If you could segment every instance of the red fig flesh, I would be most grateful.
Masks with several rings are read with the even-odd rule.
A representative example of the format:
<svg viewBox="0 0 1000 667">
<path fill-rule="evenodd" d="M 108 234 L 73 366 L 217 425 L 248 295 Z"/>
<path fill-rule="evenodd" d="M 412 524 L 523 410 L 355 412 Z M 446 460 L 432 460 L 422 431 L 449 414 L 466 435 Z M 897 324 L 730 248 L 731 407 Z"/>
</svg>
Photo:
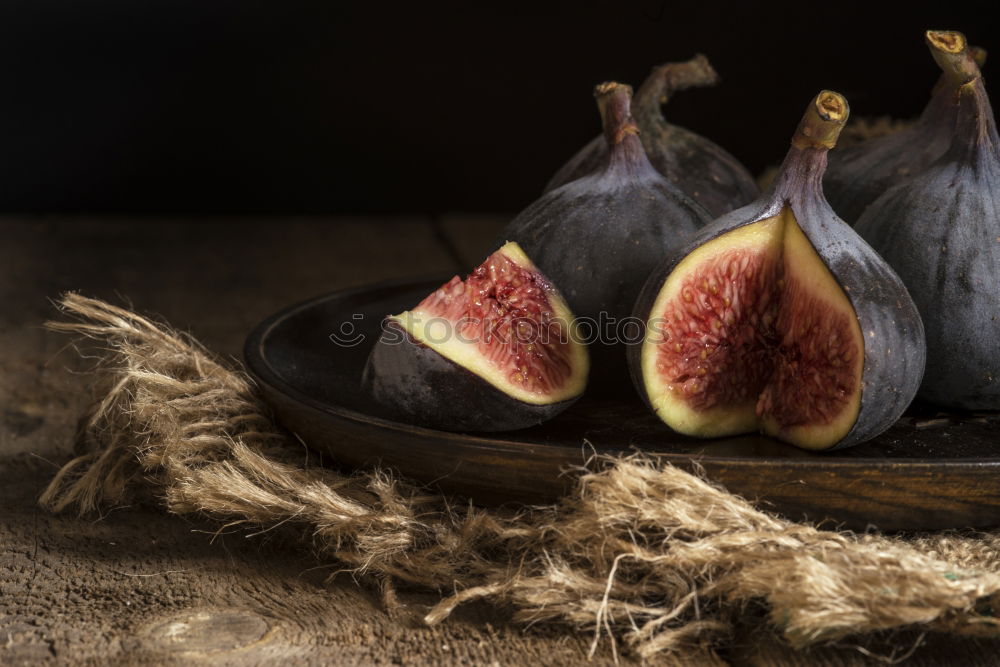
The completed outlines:
<svg viewBox="0 0 1000 667">
<path fill-rule="evenodd" d="M 810 245 L 790 210 L 785 207 L 778 215 L 731 231 L 697 248 L 673 270 L 652 310 L 662 321 L 654 324 L 665 343 L 643 358 L 643 371 L 658 413 L 680 431 L 708 436 L 753 430 L 762 422 L 765 431 L 791 441 L 805 441 L 805 432 L 816 426 L 832 431 L 837 441 L 844 437 L 856 419 L 859 408 L 864 343 L 858 321 L 846 296 Z"/>
</svg>

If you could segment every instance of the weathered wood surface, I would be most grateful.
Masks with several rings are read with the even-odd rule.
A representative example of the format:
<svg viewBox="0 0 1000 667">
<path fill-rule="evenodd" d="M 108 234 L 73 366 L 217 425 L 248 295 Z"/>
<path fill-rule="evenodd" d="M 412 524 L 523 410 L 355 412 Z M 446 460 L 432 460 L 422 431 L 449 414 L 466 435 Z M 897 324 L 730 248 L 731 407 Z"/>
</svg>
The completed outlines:
<svg viewBox="0 0 1000 667">
<path fill-rule="evenodd" d="M 204 221 L 50 220 L 0 220 L 0 525 L 0 664 L 73 663 L 114 664 L 207 662 L 213 664 L 578 664 L 584 662 L 591 638 L 509 624 L 502 613 L 474 604 L 438 628 L 424 628 L 418 621 L 431 596 L 406 592 L 402 613 L 391 617 L 383 611 L 377 594 L 342 574 L 327 582 L 336 564 L 319 562 L 291 534 L 278 530 L 251 538 L 197 520 L 167 516 L 150 503 L 114 508 L 99 517 L 51 516 L 34 502 L 56 467 L 70 455 L 76 418 L 87 401 L 87 361 L 78 359 L 65 338 L 44 332 L 39 325 L 54 313 L 48 300 L 67 289 L 134 305 L 191 331 L 214 350 L 237 357 L 245 334 L 261 318 L 290 303 L 333 289 L 403 276 L 456 270 L 477 260 L 498 231 L 497 220 L 390 221 L 358 220 Z M 879 664 L 865 652 L 900 657 L 919 642 L 918 632 L 882 636 L 860 648 L 847 642 L 802 653 L 791 652 L 772 637 L 737 636 L 723 657 L 727 663 L 752 665 Z M 925 636 L 906 664 L 996 664 L 1000 642 Z M 592 664 L 612 663 L 606 643 Z M 690 656 L 682 662 L 704 664 L 706 656 Z"/>
</svg>

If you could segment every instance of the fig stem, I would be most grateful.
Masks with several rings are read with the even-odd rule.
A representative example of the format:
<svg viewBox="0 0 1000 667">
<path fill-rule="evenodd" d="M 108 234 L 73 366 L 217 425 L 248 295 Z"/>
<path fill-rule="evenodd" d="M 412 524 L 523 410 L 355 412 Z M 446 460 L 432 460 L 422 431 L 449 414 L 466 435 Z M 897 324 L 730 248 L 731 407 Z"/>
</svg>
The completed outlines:
<svg viewBox="0 0 1000 667">
<path fill-rule="evenodd" d="M 849 114 L 849 107 L 846 99 L 838 93 L 831 91 L 825 90 L 820 92 L 808 106 L 792 139 L 792 146 L 801 149 L 813 148 L 822 149 L 831 149 L 835 146 L 840 133 L 847 121 Z"/>
<path fill-rule="evenodd" d="M 932 90 L 932 97 L 936 97 L 946 91 L 954 91 L 956 83 L 948 73 L 943 72 L 939 77 Z M 978 46 L 968 46 L 969 52 L 975 63 L 980 69 L 985 65 L 988 53 L 986 49 Z"/>
<path fill-rule="evenodd" d="M 981 77 L 974 53 L 969 47 L 966 39 L 962 33 L 954 31 L 936 31 L 930 30 L 925 33 L 925 38 L 933 57 L 950 81 L 954 84 L 961 85 Z"/>
<path fill-rule="evenodd" d="M 703 54 L 697 54 L 687 62 L 667 63 L 655 67 L 636 92 L 634 106 L 637 114 L 646 117 L 658 115 L 662 116 L 661 108 L 675 92 L 695 87 L 707 87 L 719 84 L 720 77 Z"/>
<path fill-rule="evenodd" d="M 953 148 L 961 151 L 974 150 L 984 147 L 994 151 L 1000 150 L 1000 139 L 998 139 L 994 113 L 980 76 L 960 86 L 958 90 L 959 107 L 955 138 Z"/>
<path fill-rule="evenodd" d="M 594 95 L 597 100 L 602 120 L 603 131 L 609 146 L 615 146 L 619 144 L 629 135 L 639 135 L 639 129 L 631 113 L 632 87 L 627 85 L 616 82 L 605 82 L 595 87 Z"/>
</svg>

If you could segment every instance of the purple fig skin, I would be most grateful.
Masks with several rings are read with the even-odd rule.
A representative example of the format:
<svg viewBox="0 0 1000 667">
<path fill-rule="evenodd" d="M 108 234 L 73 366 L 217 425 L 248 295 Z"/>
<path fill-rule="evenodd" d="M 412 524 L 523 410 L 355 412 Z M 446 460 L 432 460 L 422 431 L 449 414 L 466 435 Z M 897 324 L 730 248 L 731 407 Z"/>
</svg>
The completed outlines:
<svg viewBox="0 0 1000 667">
<path fill-rule="evenodd" d="M 649 273 L 666 253 L 711 220 L 703 208 L 665 180 L 652 166 L 646 156 L 630 113 L 631 88 L 622 84 L 608 83 L 598 87 L 595 93 L 601 106 L 605 132 L 601 140 L 610 146 L 598 171 L 549 192 L 520 213 L 501 233 L 496 246 L 515 240 L 560 290 L 577 317 L 598 320 L 603 312 L 617 319 L 629 317 L 633 303 Z"/>
<path fill-rule="evenodd" d="M 371 352 L 362 377 L 363 388 L 373 396 L 392 418 L 402 422 L 447 431 L 499 432 L 528 428 L 553 418 L 575 402 L 576 398 L 545 405 L 529 404 L 509 396 L 480 377 L 415 340 L 397 322 L 387 321 L 382 334 Z"/>
<path fill-rule="evenodd" d="M 931 98 L 918 119 L 914 124 L 897 132 L 832 151 L 824 181 L 825 196 L 839 216 L 850 224 L 856 224 L 867 207 L 888 189 L 921 172 L 945 153 L 950 145 L 957 117 L 956 93 L 961 83 L 952 79 L 947 73 L 943 73 L 933 89 Z M 979 50 L 980 59 L 985 61 L 985 51 Z"/>
<path fill-rule="evenodd" d="M 669 63 L 656 67 L 636 93 L 633 109 L 643 146 L 653 167 L 673 185 L 703 206 L 713 218 L 753 200 L 760 194 L 753 177 L 735 157 L 710 140 L 682 127 L 668 123 L 663 115 L 662 107 L 675 92 L 689 88 L 715 85 L 720 79 L 703 54 L 699 54 L 686 63 Z M 545 187 L 546 193 L 600 169 L 608 149 L 607 142 L 599 135 L 583 147 L 557 172 Z"/>
<path fill-rule="evenodd" d="M 1000 410 L 1000 212 L 1000 145 L 994 115 L 980 75 L 960 86 L 958 100 L 958 119 L 950 149 L 920 175 L 887 191 L 867 208 L 856 229 L 895 268 L 909 289 L 921 313 L 926 329 L 928 352 L 927 369 L 919 395 L 927 401 L 949 408 L 976 410 Z"/>
<path fill-rule="evenodd" d="M 838 449 L 862 443 L 882 433 L 900 417 L 916 394 L 924 369 L 926 353 L 923 328 L 917 309 L 898 276 L 854 230 L 837 216 L 823 196 L 822 180 L 827 161 L 827 152 L 835 143 L 840 127 L 828 127 L 811 104 L 778 174 L 767 191 L 751 204 L 720 217 L 666 257 L 650 277 L 636 303 L 634 316 L 645 323 L 653 316 L 651 310 L 667 278 L 685 257 L 700 246 L 735 229 L 776 216 L 787 206 L 819 256 L 844 290 L 856 313 L 865 341 L 865 358 L 861 381 L 861 405 L 857 420 L 847 435 L 828 449 Z M 642 377 L 641 345 L 631 345 L 627 351 L 633 383 L 645 402 L 653 408 Z M 812 125 L 812 130 L 803 134 L 803 127 Z M 841 99 L 843 106 L 846 121 L 846 100 Z"/>
</svg>

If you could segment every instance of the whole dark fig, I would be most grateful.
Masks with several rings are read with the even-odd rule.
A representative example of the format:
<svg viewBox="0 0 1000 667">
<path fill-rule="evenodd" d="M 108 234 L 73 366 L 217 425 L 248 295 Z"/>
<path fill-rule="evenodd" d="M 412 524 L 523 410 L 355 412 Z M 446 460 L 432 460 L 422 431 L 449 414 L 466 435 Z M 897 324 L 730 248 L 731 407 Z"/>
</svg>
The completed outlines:
<svg viewBox="0 0 1000 667">
<path fill-rule="evenodd" d="M 574 317 L 559 292 L 515 243 L 507 244 L 491 255 L 463 281 L 457 275 L 410 310 L 385 319 L 382 334 L 369 357 L 363 376 L 363 385 L 393 418 L 424 426 L 448 430 L 499 431 L 529 427 L 553 417 L 574 402 L 584 392 L 589 368 L 588 351 L 573 332 Z"/>
<path fill-rule="evenodd" d="M 618 319 L 628 317 L 637 295 L 649 273 L 668 251 L 676 247 L 711 219 L 706 211 L 668 182 L 652 167 L 642 147 L 637 126 L 630 113 L 631 90 L 629 86 L 612 82 L 599 85 L 595 92 L 603 122 L 606 151 L 597 170 L 546 194 L 523 211 L 501 233 L 501 241 L 517 241 L 537 265 L 562 291 L 577 317 L 599 320 L 603 314 Z"/>
<path fill-rule="evenodd" d="M 699 54 L 689 61 L 680 63 L 669 63 L 656 67 L 636 92 L 633 108 L 643 145 L 651 163 L 666 179 L 703 206 L 713 216 L 721 215 L 754 199 L 759 193 L 753 178 L 743 165 L 717 144 L 685 128 L 668 123 L 661 110 L 675 92 L 694 87 L 713 86 L 720 80 L 705 56 Z M 547 192 L 592 172 L 599 167 L 608 147 L 602 137 L 595 137 L 565 164 L 544 188 Z"/>
<path fill-rule="evenodd" d="M 977 66 L 959 33 L 928 31 L 927 42 L 958 95 L 951 100 L 956 107 L 957 120 L 951 145 L 945 154 L 917 176 L 887 191 L 870 205 L 857 224 L 857 230 L 894 267 L 907 286 L 922 315 L 927 335 L 928 361 L 920 396 L 939 405 L 969 409 L 1000 409 L 1000 147 L 994 115 Z"/>
<path fill-rule="evenodd" d="M 960 83 L 947 72 L 943 72 L 934 87 L 928 104 L 915 122 L 902 130 L 834 151 L 830 155 L 824 185 L 825 196 L 839 216 L 850 224 L 855 224 L 869 205 L 889 188 L 920 172 L 946 152 L 951 143 L 957 112 L 954 100 Z M 985 62 L 986 52 L 980 49 L 973 52 L 973 56 Z"/>
<path fill-rule="evenodd" d="M 719 218 L 667 257 L 645 286 L 636 306 L 636 316 L 646 324 L 644 341 L 628 349 L 631 372 L 640 394 L 665 423 L 678 432 L 705 438 L 759 431 L 804 448 L 825 449 L 858 444 L 884 431 L 900 416 L 915 394 L 923 370 L 925 353 L 922 325 L 917 310 L 896 273 L 826 204 L 821 187 L 828 150 L 833 147 L 849 113 L 844 97 L 823 90 L 808 107 L 786 157 L 768 191 L 751 204 Z"/>
</svg>

